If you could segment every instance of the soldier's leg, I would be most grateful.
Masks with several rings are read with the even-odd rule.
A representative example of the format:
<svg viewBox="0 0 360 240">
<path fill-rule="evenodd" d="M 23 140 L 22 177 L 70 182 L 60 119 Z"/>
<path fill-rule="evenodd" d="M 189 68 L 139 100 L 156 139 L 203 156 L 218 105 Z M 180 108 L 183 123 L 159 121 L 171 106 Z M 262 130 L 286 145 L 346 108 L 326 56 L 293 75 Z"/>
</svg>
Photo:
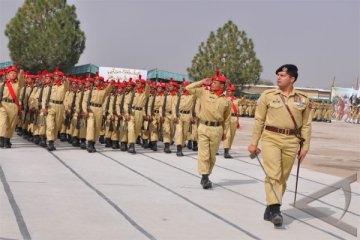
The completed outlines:
<svg viewBox="0 0 360 240">
<path fill-rule="evenodd" d="M 171 127 L 171 119 L 169 115 L 167 115 L 163 124 L 163 142 L 165 146 L 164 151 L 166 153 L 171 153 L 170 146 L 170 144 L 172 140 L 171 135 L 172 135 L 171 132 L 172 128 Z"/>
<path fill-rule="evenodd" d="M 55 128 L 56 125 L 55 120 L 55 112 L 54 112 L 50 110 L 49 111 L 46 117 L 46 136 L 48 141 L 54 141 L 55 139 L 55 134 L 58 134 L 54 132 L 57 130 Z"/>
<path fill-rule="evenodd" d="M 287 183 L 286 183 L 291 172 L 291 170 L 294 164 L 295 159 L 296 159 L 299 147 L 299 143 L 298 139 L 294 136 L 289 136 L 285 143 L 283 143 L 287 145 L 282 150 L 282 156 L 281 154 L 282 164 L 282 172 L 280 181 L 281 195 L 283 196 L 285 192 L 287 185 Z"/>
<path fill-rule="evenodd" d="M 212 127 L 206 126 L 209 133 L 210 143 L 210 172 L 208 173 L 212 174 L 211 173 L 216 161 L 216 154 L 218 150 L 222 137 L 223 134 L 223 130 L 222 126 L 216 127 Z"/>
<path fill-rule="evenodd" d="M 208 175 L 211 173 L 210 168 L 210 139 L 208 134 L 209 134 L 208 130 L 206 126 L 202 124 L 201 123 L 198 127 L 198 149 L 199 147 L 198 156 L 198 173 L 201 175 Z"/>
</svg>

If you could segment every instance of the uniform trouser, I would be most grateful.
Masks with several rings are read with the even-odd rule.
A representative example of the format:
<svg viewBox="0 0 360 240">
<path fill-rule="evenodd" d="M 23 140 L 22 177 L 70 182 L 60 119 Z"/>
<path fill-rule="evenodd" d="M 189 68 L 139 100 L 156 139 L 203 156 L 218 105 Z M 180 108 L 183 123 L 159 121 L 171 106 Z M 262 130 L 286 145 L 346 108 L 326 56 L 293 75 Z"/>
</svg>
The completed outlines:
<svg viewBox="0 0 360 240">
<path fill-rule="evenodd" d="M 227 131 L 226 134 L 226 139 L 225 139 L 223 144 L 225 149 L 231 149 L 232 144 L 236 133 L 238 122 L 238 117 L 236 117 L 232 116 L 231 119 L 230 126 Z"/>
<path fill-rule="evenodd" d="M 89 112 L 89 115 L 87 120 L 86 139 L 87 141 L 91 141 L 96 142 L 100 135 L 101 124 L 102 118 L 102 112 L 103 112 L 102 108 L 95 107 L 91 106 L 91 112 Z"/>
<path fill-rule="evenodd" d="M 61 126 L 60 133 L 67 133 L 67 127 L 64 120 L 65 118 L 63 115 L 63 122 Z"/>
<path fill-rule="evenodd" d="M 211 174 L 213 168 L 216 160 L 216 156 L 223 133 L 223 127 L 221 126 L 214 127 L 210 126 L 207 126 L 203 124 L 199 124 L 198 129 L 198 173 L 201 175 L 207 174 Z"/>
<path fill-rule="evenodd" d="M 119 138 L 120 142 L 128 142 L 128 122 L 125 120 L 121 120 L 119 130 Z"/>
<path fill-rule="evenodd" d="M 142 129 L 141 138 L 145 140 L 148 140 L 150 137 L 150 122 L 148 121 L 144 121 L 143 124 L 143 128 L 145 129 Z"/>
<path fill-rule="evenodd" d="M 114 128 L 114 121 L 111 121 L 110 116 L 108 116 L 105 123 L 105 127 L 104 131 L 105 130 L 104 134 L 101 134 L 101 131 L 100 134 L 100 135 L 104 135 L 106 139 L 107 138 L 111 138 Z M 112 129 L 110 129 L 110 125 L 112 124 Z"/>
<path fill-rule="evenodd" d="M 188 132 L 187 134 L 187 138 L 188 140 L 197 141 L 198 139 L 198 131 L 197 133 L 198 129 L 197 131 L 198 127 L 198 121 L 197 119 L 193 125 L 192 123 L 191 132 Z"/>
<path fill-rule="evenodd" d="M 134 110 L 130 116 L 130 120 L 128 122 L 128 141 L 130 144 L 135 142 L 140 133 L 144 115 L 143 116 L 143 111 Z"/>
<path fill-rule="evenodd" d="M 273 133 L 265 130 L 263 133 L 261 142 L 262 146 L 263 158 L 263 162 L 264 168 L 268 176 L 264 181 L 266 196 L 267 205 L 278 204 L 282 204 L 282 199 L 286 189 L 286 182 L 291 172 L 292 167 L 294 163 L 297 153 L 299 149 L 299 140 L 296 136 L 292 135 L 286 135 L 277 133 Z M 279 197 L 279 202 L 269 182 L 270 180 L 271 182 L 278 197 Z"/>
<path fill-rule="evenodd" d="M 173 138 L 173 134 L 174 126 L 173 119 L 171 114 L 166 114 L 164 118 L 164 121 L 162 125 L 163 139 L 163 143 L 169 143 L 171 142 Z"/>
<path fill-rule="evenodd" d="M 114 121 L 113 122 L 113 130 L 110 137 L 112 141 L 119 141 L 120 137 L 121 122 L 118 121 L 118 117 L 115 117 Z"/>
<path fill-rule="evenodd" d="M 153 119 L 150 123 L 149 129 L 150 135 L 150 141 L 159 141 L 159 124 L 160 118 L 159 114 L 155 114 L 153 117 Z"/>
<path fill-rule="evenodd" d="M 32 134 L 36 135 L 43 136 L 46 134 L 46 117 L 42 114 L 44 113 L 39 113 L 37 117 L 37 121 L 38 122 L 34 123 L 34 133 Z"/>
<path fill-rule="evenodd" d="M 179 122 L 180 123 L 176 124 L 175 137 L 176 144 L 179 145 L 183 146 L 185 143 L 186 138 L 187 140 L 187 135 L 189 128 L 189 124 L 191 115 L 189 114 L 180 114 Z"/>
<path fill-rule="evenodd" d="M 64 118 L 63 119 L 64 111 L 64 106 L 61 104 L 51 104 L 49 110 L 48 108 L 48 113 L 46 117 L 46 136 L 48 141 L 55 141 L 57 138 L 58 133 L 61 129 Z"/>
<path fill-rule="evenodd" d="M 18 108 L 16 104 L 12 103 L 2 102 L 0 105 L 0 137 L 9 138 L 9 139 L 13 136 L 18 119 Z"/>
<path fill-rule="evenodd" d="M 328 121 L 331 121 L 332 117 L 332 110 L 327 110 L 324 116 L 324 119 Z"/>
</svg>

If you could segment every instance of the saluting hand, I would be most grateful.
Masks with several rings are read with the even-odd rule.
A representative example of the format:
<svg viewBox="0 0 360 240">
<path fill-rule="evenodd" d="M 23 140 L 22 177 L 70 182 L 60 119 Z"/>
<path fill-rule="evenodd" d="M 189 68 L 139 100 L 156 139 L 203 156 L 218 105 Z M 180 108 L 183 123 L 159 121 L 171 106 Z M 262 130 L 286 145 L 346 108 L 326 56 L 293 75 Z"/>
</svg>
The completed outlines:
<svg viewBox="0 0 360 240">
<path fill-rule="evenodd" d="M 211 78 L 205 78 L 201 80 L 204 85 L 211 85 L 212 81 Z"/>
</svg>

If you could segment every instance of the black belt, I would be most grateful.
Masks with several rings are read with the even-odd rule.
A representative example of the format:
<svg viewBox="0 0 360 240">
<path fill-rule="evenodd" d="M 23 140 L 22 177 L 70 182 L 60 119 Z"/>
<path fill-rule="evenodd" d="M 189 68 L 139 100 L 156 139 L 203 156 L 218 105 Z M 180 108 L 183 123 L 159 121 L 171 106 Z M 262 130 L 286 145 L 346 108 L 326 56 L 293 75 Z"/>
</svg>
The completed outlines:
<svg viewBox="0 0 360 240">
<path fill-rule="evenodd" d="M 142 111 L 144 109 L 141 107 L 131 107 L 135 110 Z"/>
<path fill-rule="evenodd" d="M 102 104 L 92 103 L 90 103 L 90 106 L 97 107 L 99 108 L 102 107 Z"/>
<path fill-rule="evenodd" d="M 190 114 L 190 111 L 180 111 L 180 113 L 185 114 Z"/>
<path fill-rule="evenodd" d="M 63 104 L 63 101 L 59 101 L 51 100 L 51 103 L 58 104 Z"/>
<path fill-rule="evenodd" d="M 3 98 L 2 101 L 9 103 L 15 103 L 15 100 L 7 98 Z"/>
<path fill-rule="evenodd" d="M 199 121 L 202 125 L 203 124 L 207 126 L 212 126 L 214 127 L 218 126 L 222 126 L 223 124 L 223 122 L 214 122 L 201 120 Z"/>
<path fill-rule="evenodd" d="M 233 113 L 230 115 L 237 117 L 238 117 L 238 114 L 234 113 Z"/>
<path fill-rule="evenodd" d="M 269 126 L 265 126 L 265 129 L 272 132 L 279 133 L 287 135 L 296 135 L 296 131 L 297 133 L 296 129 L 282 129 L 275 127 Z"/>
</svg>

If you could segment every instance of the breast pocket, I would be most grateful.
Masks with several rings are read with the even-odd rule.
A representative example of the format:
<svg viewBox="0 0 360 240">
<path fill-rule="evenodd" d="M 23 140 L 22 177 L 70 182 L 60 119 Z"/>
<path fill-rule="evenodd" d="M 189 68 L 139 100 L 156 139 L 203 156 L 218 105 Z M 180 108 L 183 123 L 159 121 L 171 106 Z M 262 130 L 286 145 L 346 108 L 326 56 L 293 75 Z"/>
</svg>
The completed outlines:
<svg viewBox="0 0 360 240">
<path fill-rule="evenodd" d="M 282 102 L 270 102 L 269 107 L 269 108 L 276 109 L 282 108 L 284 106 Z"/>
</svg>

